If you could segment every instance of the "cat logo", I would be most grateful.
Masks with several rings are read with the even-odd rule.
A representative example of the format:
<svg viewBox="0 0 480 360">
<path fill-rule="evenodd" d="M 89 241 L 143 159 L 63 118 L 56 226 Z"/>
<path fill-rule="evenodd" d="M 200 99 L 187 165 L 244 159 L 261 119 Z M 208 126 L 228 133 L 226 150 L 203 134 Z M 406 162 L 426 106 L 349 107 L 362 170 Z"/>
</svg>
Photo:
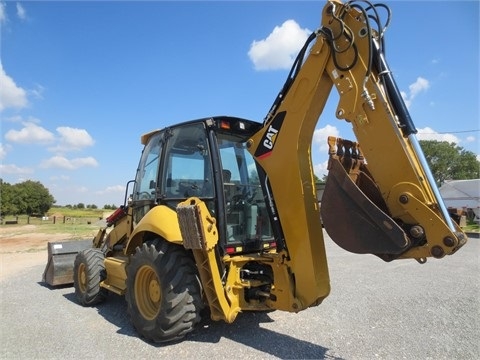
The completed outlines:
<svg viewBox="0 0 480 360">
<path fill-rule="evenodd" d="M 278 130 L 272 127 L 274 126 L 270 125 L 266 134 L 266 136 L 263 142 L 264 147 L 265 147 L 271 150 L 272 149 L 276 138 L 276 134 L 278 133 Z"/>
<path fill-rule="evenodd" d="M 261 141 L 258 147 L 255 152 L 254 156 L 260 158 L 265 158 L 270 155 L 273 149 L 281 128 L 284 119 L 286 115 L 286 111 L 282 111 L 284 112 L 277 113 L 271 122 L 268 126 L 267 130 L 263 136 Z"/>
</svg>

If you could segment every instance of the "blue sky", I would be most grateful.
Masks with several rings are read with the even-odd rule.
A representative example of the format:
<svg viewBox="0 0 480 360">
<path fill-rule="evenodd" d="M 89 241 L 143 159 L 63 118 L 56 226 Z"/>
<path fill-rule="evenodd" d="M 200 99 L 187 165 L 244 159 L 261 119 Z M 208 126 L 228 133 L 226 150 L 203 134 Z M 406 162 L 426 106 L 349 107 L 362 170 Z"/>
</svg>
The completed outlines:
<svg viewBox="0 0 480 360">
<path fill-rule="evenodd" d="M 0 8 L 1 41 L 0 98 L 1 135 L 0 144 L 0 178 L 12 184 L 28 180 L 39 181 L 46 186 L 59 204 L 123 204 L 125 183 L 134 177 L 141 150 L 140 135 L 181 121 L 215 115 L 232 115 L 262 121 L 287 76 L 292 60 L 308 35 L 319 26 L 324 1 L 130 1 L 84 2 L 2 1 Z M 448 140 L 479 155 L 479 1 L 400 1 L 385 1 L 392 11 L 392 21 L 386 33 L 386 57 L 419 132 L 419 139 Z M 321 178 L 325 172 L 326 152 L 325 141 L 328 134 L 351 138 L 349 125 L 335 119 L 336 96 L 332 95 L 317 127 L 312 144 L 312 154 L 316 174 Z"/>
</svg>

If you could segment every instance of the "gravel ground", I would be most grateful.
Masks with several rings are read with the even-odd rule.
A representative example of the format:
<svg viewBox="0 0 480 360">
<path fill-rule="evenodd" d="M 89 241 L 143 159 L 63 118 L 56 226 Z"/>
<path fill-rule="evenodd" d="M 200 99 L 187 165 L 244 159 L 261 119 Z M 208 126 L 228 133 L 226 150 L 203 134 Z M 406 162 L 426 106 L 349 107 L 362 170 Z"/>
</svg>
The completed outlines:
<svg viewBox="0 0 480 360">
<path fill-rule="evenodd" d="M 137 336 L 126 315 L 126 304 L 122 297 L 111 295 L 106 302 L 91 308 L 84 308 L 76 304 L 72 287 L 50 289 L 40 281 L 46 262 L 46 253 L 3 255 L 0 281 L 1 318 L 0 329 L 0 359 L 144 359 L 148 358 L 185 359 L 215 359 L 219 358 L 242 359 L 436 359 L 480 359 L 480 302 L 479 269 L 480 239 L 472 239 L 456 255 L 440 260 L 431 259 L 423 266 L 410 259 L 386 264 L 374 256 L 349 254 L 338 247 L 327 238 L 332 292 L 322 305 L 296 314 L 277 311 L 266 314 L 244 313 L 232 324 L 206 320 L 182 342 L 168 345 L 149 344 Z M 28 256 L 32 262 L 17 271 L 8 273 L 9 263 Z"/>
</svg>

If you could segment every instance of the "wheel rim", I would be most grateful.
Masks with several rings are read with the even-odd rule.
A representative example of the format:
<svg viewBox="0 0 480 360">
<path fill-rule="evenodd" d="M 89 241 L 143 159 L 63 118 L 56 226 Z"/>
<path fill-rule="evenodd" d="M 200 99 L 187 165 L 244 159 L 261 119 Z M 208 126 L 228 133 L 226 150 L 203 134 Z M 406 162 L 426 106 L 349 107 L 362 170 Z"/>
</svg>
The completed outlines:
<svg viewBox="0 0 480 360">
<path fill-rule="evenodd" d="M 78 268 L 78 285 L 80 292 L 85 293 L 86 291 L 86 285 L 87 287 L 86 280 L 87 276 L 86 275 L 86 267 L 84 263 L 81 263 Z"/>
<path fill-rule="evenodd" d="M 148 320 L 153 320 L 157 315 L 160 309 L 161 297 L 160 281 L 156 273 L 152 267 L 145 265 L 139 269 L 136 275 L 134 289 L 135 297 L 138 309 L 143 317 Z"/>
</svg>

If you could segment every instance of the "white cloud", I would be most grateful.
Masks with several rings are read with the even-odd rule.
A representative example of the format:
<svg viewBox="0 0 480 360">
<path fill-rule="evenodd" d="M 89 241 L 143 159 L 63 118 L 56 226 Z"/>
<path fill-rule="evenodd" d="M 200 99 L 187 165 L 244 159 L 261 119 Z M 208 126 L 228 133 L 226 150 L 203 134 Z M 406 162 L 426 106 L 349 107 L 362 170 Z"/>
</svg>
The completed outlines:
<svg viewBox="0 0 480 360">
<path fill-rule="evenodd" d="M 41 168 L 61 168 L 70 170 L 74 169 L 74 168 L 70 161 L 66 158 L 62 156 L 54 156 L 49 159 L 42 161 L 40 165 Z"/>
<path fill-rule="evenodd" d="M 467 139 L 466 137 L 465 141 L 471 143 L 469 142 L 473 142 L 477 139 L 473 136 L 467 136 Z"/>
<path fill-rule="evenodd" d="M 66 175 L 62 175 L 58 176 L 51 176 L 50 179 L 51 181 L 55 181 L 59 180 L 64 181 L 70 180 L 70 176 Z"/>
<path fill-rule="evenodd" d="M 12 122 L 17 122 L 21 121 L 23 126 L 20 130 L 11 129 L 6 132 L 5 139 L 11 142 L 26 144 L 44 144 L 55 143 L 55 145 L 49 148 L 50 151 L 62 153 L 69 151 L 77 151 L 87 147 L 92 146 L 95 142 L 88 132 L 84 129 L 75 128 L 66 126 L 57 127 L 58 136 L 39 125 L 40 120 L 30 117 L 26 120 L 22 120 L 21 117 L 7 119 Z"/>
<path fill-rule="evenodd" d="M 24 8 L 21 4 L 17 2 L 16 5 L 17 15 L 19 19 L 24 20 L 25 20 L 27 16 Z"/>
<path fill-rule="evenodd" d="M 94 140 L 85 129 L 81 129 L 69 127 L 59 127 L 56 129 L 60 136 L 59 145 L 49 150 L 54 151 L 71 151 L 80 150 L 86 147 L 94 145 Z"/>
<path fill-rule="evenodd" d="M 54 135 L 43 127 L 39 126 L 34 123 L 30 121 L 31 122 L 23 122 L 24 127 L 20 130 L 16 130 L 10 129 L 5 135 L 5 139 L 12 142 L 19 143 L 27 144 L 44 143 L 51 143 L 54 139 Z"/>
<path fill-rule="evenodd" d="M 304 44 L 311 32 L 310 30 L 301 28 L 294 20 L 287 20 L 280 26 L 276 26 L 271 33 L 264 39 L 258 41 L 254 40 L 251 45 L 248 55 L 254 65 L 256 70 L 264 70 L 289 69 L 297 55 L 298 52 Z"/>
<path fill-rule="evenodd" d="M 26 91 L 20 87 L 17 86 L 15 82 L 11 77 L 7 75 L 3 68 L 2 64 L 0 62 L 0 112 L 7 108 L 21 108 L 26 107 L 28 103 L 27 100 Z"/>
<path fill-rule="evenodd" d="M 418 77 L 415 82 L 410 85 L 409 88 L 409 93 L 402 91 L 401 94 L 404 100 L 407 107 L 408 108 L 410 108 L 412 102 L 416 96 L 420 93 L 429 89 L 430 85 L 429 81 L 427 79 L 420 77 Z"/>
<path fill-rule="evenodd" d="M 113 186 L 109 186 L 103 190 L 95 192 L 100 195 L 102 194 L 115 193 L 121 193 L 125 192 L 125 186 L 119 185 L 115 185 Z"/>
<path fill-rule="evenodd" d="M 0 160 L 2 160 L 6 157 L 7 151 L 5 147 L 1 142 L 0 145 Z"/>
<path fill-rule="evenodd" d="M 37 99 L 43 99 L 43 94 L 45 90 L 45 87 L 39 84 L 36 84 L 34 89 L 30 89 L 28 92 L 32 95 Z"/>
<path fill-rule="evenodd" d="M 328 175 L 328 160 L 324 161 L 324 162 L 317 164 L 314 165 L 314 172 L 317 177 L 321 179 L 322 179 L 324 175 Z"/>
<path fill-rule="evenodd" d="M 23 116 L 17 115 L 12 115 L 14 116 L 6 117 L 2 116 L 2 119 L 1 117 L 2 122 L 20 123 L 24 121 L 22 117 Z M 34 122 L 36 121 L 32 121 L 30 122 Z"/>
<path fill-rule="evenodd" d="M 421 77 L 418 77 L 415 83 L 414 83 L 409 86 L 410 94 L 410 98 L 414 98 L 420 92 L 428 90 L 429 86 L 430 86 L 429 81 Z"/>
<path fill-rule="evenodd" d="M 418 130 L 417 137 L 419 140 L 429 140 L 442 141 L 446 141 L 449 143 L 453 143 L 457 144 L 461 141 L 455 135 L 446 133 L 439 133 L 429 127 L 426 127 L 422 129 L 416 129 Z"/>
<path fill-rule="evenodd" d="M 325 127 L 317 129 L 314 131 L 312 143 L 319 145 L 318 150 L 325 153 L 326 156 L 328 153 L 328 141 L 327 143 L 328 136 L 332 136 L 339 137 L 339 130 L 335 127 L 327 124 Z"/>
<path fill-rule="evenodd" d="M 5 4 L 4 2 L 0 2 L 0 25 L 6 23 L 7 19 L 5 9 Z"/>
<path fill-rule="evenodd" d="M 26 167 L 21 168 L 16 165 L 12 164 L 0 164 L 0 173 L 3 174 L 12 174 L 25 175 L 33 173 L 33 169 Z"/>
<path fill-rule="evenodd" d="M 54 156 L 50 158 L 41 162 L 40 167 L 43 168 L 59 168 L 69 170 L 73 170 L 77 169 L 81 167 L 98 167 L 98 162 L 92 157 L 88 157 L 80 158 L 68 159 L 62 156 Z"/>
</svg>

